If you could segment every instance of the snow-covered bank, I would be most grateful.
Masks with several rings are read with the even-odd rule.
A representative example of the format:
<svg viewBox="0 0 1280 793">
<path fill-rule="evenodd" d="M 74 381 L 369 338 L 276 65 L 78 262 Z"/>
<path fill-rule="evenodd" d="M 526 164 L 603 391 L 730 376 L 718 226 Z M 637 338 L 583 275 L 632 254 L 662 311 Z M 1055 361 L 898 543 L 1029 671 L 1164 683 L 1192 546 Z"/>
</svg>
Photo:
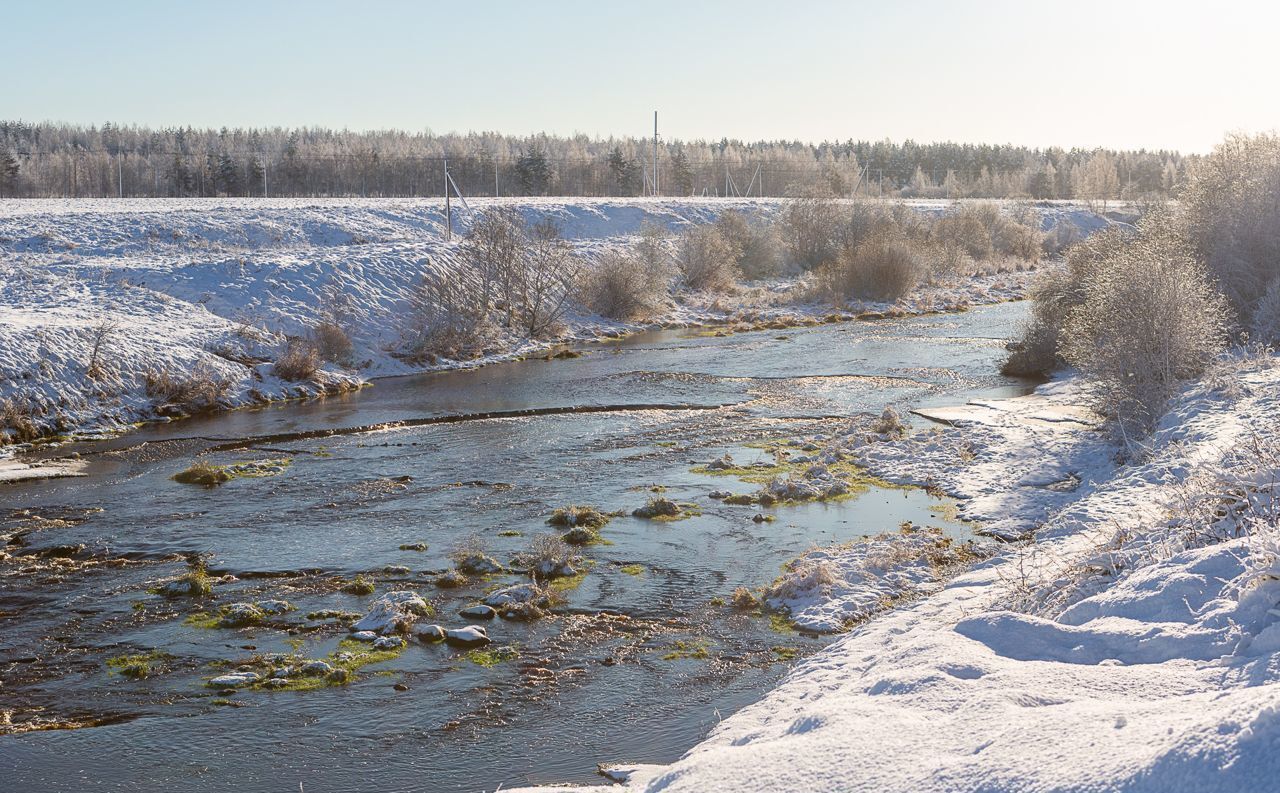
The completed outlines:
<svg viewBox="0 0 1280 793">
<path fill-rule="evenodd" d="M 865 623 L 800 665 L 767 698 L 722 722 L 705 741 L 672 766 L 630 768 L 629 789 L 640 791 L 1152 791 L 1256 791 L 1272 789 L 1280 775 L 1280 484 L 1280 365 L 1273 356 L 1241 361 L 1183 394 L 1159 426 L 1142 461 L 1117 463 L 1117 449 L 1080 409 L 1080 384 L 1068 378 L 1043 386 L 1033 398 L 996 403 L 951 416 L 957 426 L 902 441 L 866 443 L 845 439 L 881 475 L 930 483 L 965 497 L 966 515 L 989 521 L 1005 534 L 1033 533 L 1035 543 L 1012 547 L 945 584 L 937 593 Z M 851 594 L 839 584 L 815 587 L 807 602 L 792 605 L 801 620 L 838 608 Z M 848 566 L 833 565 L 833 572 L 859 568 L 851 550 Z"/>
<path fill-rule="evenodd" d="M 445 241 L 441 201 L 398 199 L 270 200 L 210 199 L 206 200 L 0 200 L 0 410 L 29 411 L 31 432 L 110 431 L 167 413 L 182 413 L 182 405 L 165 406 L 184 386 L 225 407 L 355 387 L 371 378 L 452 366 L 475 365 L 534 352 L 552 343 L 616 336 L 638 327 L 581 314 L 567 316 L 563 337 L 534 343 L 514 336 L 498 340 L 480 360 L 423 365 L 400 357 L 411 329 L 411 295 L 425 276 L 453 268 L 457 247 Z M 779 200 L 639 199 L 507 201 L 529 218 L 554 217 L 580 254 L 588 257 L 631 238 L 647 220 L 675 229 L 712 220 L 728 208 L 775 216 L 785 204 Z M 766 284 L 731 298 L 694 294 L 679 295 L 655 321 L 666 326 L 822 316 L 828 306 L 794 304 L 784 284 Z M 302 383 L 279 378 L 273 365 L 290 336 L 304 336 L 330 316 L 339 316 L 353 343 L 350 369 L 328 366 Z M 923 288 L 896 306 L 902 312 L 942 310 L 1020 297 L 1027 274 L 1008 273 Z M 1088 230 L 1105 221 L 1079 206 L 1051 205 L 1040 208 L 1046 227 L 1067 221 Z M 455 206 L 455 230 L 465 230 L 474 216 Z M 941 211 L 941 202 L 921 202 L 920 211 Z M 474 202 L 477 213 L 495 202 Z"/>
</svg>

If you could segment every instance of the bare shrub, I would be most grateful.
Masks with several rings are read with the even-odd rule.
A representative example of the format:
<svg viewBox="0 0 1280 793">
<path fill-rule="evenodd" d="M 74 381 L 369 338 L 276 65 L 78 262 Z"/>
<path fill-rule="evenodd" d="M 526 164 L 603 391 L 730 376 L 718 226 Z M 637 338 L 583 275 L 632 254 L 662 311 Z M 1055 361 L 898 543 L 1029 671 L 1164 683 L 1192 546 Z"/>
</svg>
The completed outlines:
<svg viewBox="0 0 1280 793">
<path fill-rule="evenodd" d="M 24 443 L 35 440 L 42 434 L 40 426 L 36 420 L 36 411 L 29 402 L 16 399 L 8 399 L 0 398 L 0 445 L 10 442 Z"/>
<path fill-rule="evenodd" d="M 811 270 L 838 257 L 845 242 L 848 216 L 837 200 L 825 195 L 810 193 L 791 200 L 779 219 L 778 228 L 788 255 L 792 263 L 804 270 Z"/>
<path fill-rule="evenodd" d="M 996 227 L 992 236 L 993 246 L 998 254 L 1009 256 L 1034 264 L 1039 262 L 1043 249 L 1044 234 L 1037 228 L 1004 218 Z"/>
<path fill-rule="evenodd" d="M 494 303 L 503 313 L 505 327 L 513 325 L 517 290 L 522 280 L 523 262 L 528 243 L 527 226 L 519 211 L 511 207 L 498 207 L 486 210 L 481 218 L 474 223 L 460 245 L 461 260 L 477 280 L 474 299 L 485 313 Z"/>
<path fill-rule="evenodd" d="M 144 374 L 144 391 L 149 398 L 162 404 L 176 406 L 189 414 L 211 409 L 219 405 L 230 391 L 232 384 L 230 379 L 223 376 L 207 366 L 200 366 L 191 371 L 178 373 L 166 370 L 153 370 Z"/>
<path fill-rule="evenodd" d="M 299 337 L 290 337 L 285 344 L 283 349 L 273 364 L 273 373 L 282 379 L 290 381 L 299 381 L 311 379 L 320 367 L 320 354 L 312 341 Z"/>
<path fill-rule="evenodd" d="M 549 218 L 534 225 L 530 236 L 523 270 L 518 288 L 522 324 L 529 338 L 539 338 L 555 330 L 568 307 L 575 283 L 582 268 L 582 261 L 576 257 L 561 235 L 559 227 Z"/>
<path fill-rule="evenodd" d="M 112 338 L 119 327 L 118 323 L 104 319 L 90 328 L 90 354 L 87 366 L 87 376 L 94 380 L 99 380 L 106 376 L 105 357 Z"/>
<path fill-rule="evenodd" d="M 320 321 L 312 330 L 310 340 L 322 360 L 345 366 L 351 366 L 354 350 L 354 346 L 344 327 L 336 322 L 329 320 Z"/>
<path fill-rule="evenodd" d="M 845 249 L 836 261 L 828 263 L 819 271 L 819 277 L 832 299 L 839 302 L 855 299 L 882 301 L 895 301 L 913 290 L 925 275 L 926 267 L 924 261 L 908 243 L 887 234 L 879 234 L 865 240 L 855 247 Z"/>
<path fill-rule="evenodd" d="M 687 287 L 694 290 L 709 291 L 729 291 L 734 285 L 738 275 L 736 264 L 739 254 L 738 248 L 723 236 L 719 229 L 711 224 L 691 228 L 680 237 L 676 257 L 677 266 Z"/>
<path fill-rule="evenodd" d="M 490 321 L 488 312 L 463 274 L 455 271 L 425 276 L 411 298 L 413 309 L 412 327 L 416 337 L 413 342 L 412 355 L 418 359 L 434 359 L 438 357 L 461 360 L 477 357 L 491 340 L 496 329 Z"/>
<path fill-rule="evenodd" d="M 778 275 L 782 269 L 783 261 L 782 241 L 775 228 L 759 218 L 751 218 L 740 212 L 731 210 L 721 213 L 715 224 L 722 238 L 737 250 L 736 267 L 744 278 L 752 280 L 766 278 Z"/>
<path fill-rule="evenodd" d="M 995 250 L 990 231 L 993 210 L 998 217 L 998 208 L 984 202 L 975 204 L 971 203 L 958 204 L 956 208 L 939 218 L 933 226 L 933 237 L 944 246 L 961 250 L 973 259 L 984 260 L 991 258 Z"/>
<path fill-rule="evenodd" d="M 669 272 L 664 268 L 655 270 L 646 258 L 632 250 L 607 252 L 592 266 L 585 268 L 577 289 L 579 298 L 585 307 L 602 316 L 620 320 L 631 320 L 647 317 L 660 307 L 668 294 Z"/>
<path fill-rule="evenodd" d="M 1114 246 L 1084 288 L 1083 302 L 1067 316 L 1060 349 L 1065 359 L 1089 377 L 1099 411 L 1117 420 L 1117 428 L 1127 436 L 1147 431 L 1181 382 L 1201 375 L 1212 359 L 1225 348 L 1227 304 L 1188 245 L 1165 214 L 1146 218 L 1128 244 Z"/>
</svg>

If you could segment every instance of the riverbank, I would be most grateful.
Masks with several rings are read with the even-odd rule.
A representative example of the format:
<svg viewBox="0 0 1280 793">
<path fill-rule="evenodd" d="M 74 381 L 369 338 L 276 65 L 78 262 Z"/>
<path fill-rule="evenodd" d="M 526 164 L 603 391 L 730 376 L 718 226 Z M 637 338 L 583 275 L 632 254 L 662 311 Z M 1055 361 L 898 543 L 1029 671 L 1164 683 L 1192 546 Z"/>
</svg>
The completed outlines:
<svg viewBox="0 0 1280 793">
<path fill-rule="evenodd" d="M 1250 791 L 1265 789 L 1279 772 L 1280 652 L 1280 532 L 1276 483 L 1280 477 L 1280 368 L 1272 355 L 1227 365 L 1177 399 L 1141 454 L 1125 458 L 1111 438 L 1088 418 L 1081 384 L 1070 376 L 1044 385 L 1032 397 L 975 404 L 946 415 L 952 425 L 899 440 L 839 439 L 879 476 L 934 487 L 962 497 L 961 514 L 1006 537 L 1033 537 L 952 580 L 931 596 L 863 624 L 826 649 L 801 663 L 769 696 L 720 723 L 705 740 L 672 766 L 624 767 L 612 773 L 634 791 L 765 791 L 1191 790 Z M 840 586 L 817 586 L 793 612 L 802 620 L 842 609 Z"/>
<path fill-rule="evenodd" d="M 647 323 L 621 323 L 582 313 L 570 314 L 556 337 L 534 341 L 511 335 L 498 339 L 476 360 L 419 362 L 402 354 L 412 333 L 412 293 L 423 277 L 453 267 L 457 246 L 444 242 L 444 217 L 437 200 L 211 200 L 0 201 L 0 338 L 0 425 L 11 442 L 51 436 L 114 434 L 138 422 L 182 416 L 198 409 L 221 409 L 351 390 L 379 377 L 479 365 L 544 353 L 558 346 L 614 338 L 644 329 L 701 326 L 780 327 L 887 313 L 913 314 L 952 310 L 1022 297 L 1030 276 L 1024 272 L 998 273 L 925 286 L 895 305 L 861 304 L 836 308 L 797 297 L 795 279 L 746 284 L 731 295 L 678 293 Z M 628 241 L 647 220 L 678 230 L 732 208 L 772 216 L 786 204 L 777 200 L 548 200 L 509 201 L 529 218 L 554 217 L 579 254 L 590 257 Z M 330 363 L 300 377 L 278 364 L 291 337 L 306 337 L 321 322 L 335 317 L 344 328 L 352 344 L 345 367 Z M 1050 204 L 1040 208 L 1046 228 L 1067 221 L 1088 230 L 1106 221 L 1083 208 Z M 942 211 L 943 203 L 921 202 L 920 211 Z M 462 211 L 454 222 L 463 231 L 471 217 Z"/>
</svg>

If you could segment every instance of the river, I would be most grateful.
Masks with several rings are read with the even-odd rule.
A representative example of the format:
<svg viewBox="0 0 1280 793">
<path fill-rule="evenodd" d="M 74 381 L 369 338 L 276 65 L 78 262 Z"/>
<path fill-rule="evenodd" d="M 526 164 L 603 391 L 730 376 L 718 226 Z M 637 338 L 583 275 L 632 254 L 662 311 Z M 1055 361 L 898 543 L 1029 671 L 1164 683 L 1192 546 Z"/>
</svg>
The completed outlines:
<svg viewBox="0 0 1280 793">
<path fill-rule="evenodd" d="M 117 439 L 59 448 L 84 455 L 88 476 L 0 487 L 0 526 L 15 556 L 0 565 L 0 697 L 15 723 L 32 718 L 80 720 L 97 726 L 0 736 L 4 788 L 18 791 L 172 790 L 311 791 L 374 789 L 487 790 L 519 783 L 592 780 L 599 761 L 667 762 L 676 759 L 722 718 L 761 697 L 795 662 L 833 639 L 790 631 L 779 621 L 718 606 L 735 588 L 768 585 L 786 561 L 811 548 L 890 530 L 909 520 L 968 537 L 969 527 L 947 520 L 946 502 L 916 490 L 874 488 L 850 500 L 765 509 L 776 520 L 753 523 L 758 507 L 728 505 L 706 497 L 715 488 L 746 492 L 756 486 L 689 470 L 728 452 L 740 463 L 771 459 L 755 442 L 828 433 L 849 415 L 1026 393 L 1030 384 L 996 374 L 1004 345 L 1026 313 L 1024 304 L 1007 303 L 964 313 L 717 336 L 703 332 L 661 331 L 581 348 L 581 358 L 511 362 L 478 369 L 389 379 L 347 396 L 241 410 L 141 428 Z M 289 652 L 320 658 L 334 650 L 344 631 L 317 626 L 304 615 L 327 608 L 363 612 L 376 596 L 343 593 L 338 585 L 362 573 L 382 592 L 410 588 L 430 598 L 446 628 L 468 623 L 456 613 L 494 586 L 525 579 L 507 574 L 448 591 L 433 585 L 453 548 L 470 539 L 501 560 L 526 547 L 554 508 L 577 503 L 630 512 L 656 489 L 702 512 L 668 524 L 617 516 L 602 530 L 606 542 L 582 548 L 587 573 L 548 618 L 532 622 L 492 622 L 493 652 L 482 657 L 446 646 L 413 643 L 396 658 L 363 668 L 349 684 L 306 691 L 242 691 L 227 697 L 203 685 L 221 667 L 258 653 Z M 211 604 L 147 593 L 147 589 L 199 554 L 213 575 L 239 579 L 214 588 L 214 604 L 278 597 L 298 608 L 267 626 L 234 629 L 193 626 L 187 617 Z M 171 481 L 198 454 L 219 463 L 269 459 L 290 460 L 279 473 L 203 488 Z M 147 679 L 132 679 L 108 669 L 107 659 L 150 650 L 167 655 Z"/>
</svg>

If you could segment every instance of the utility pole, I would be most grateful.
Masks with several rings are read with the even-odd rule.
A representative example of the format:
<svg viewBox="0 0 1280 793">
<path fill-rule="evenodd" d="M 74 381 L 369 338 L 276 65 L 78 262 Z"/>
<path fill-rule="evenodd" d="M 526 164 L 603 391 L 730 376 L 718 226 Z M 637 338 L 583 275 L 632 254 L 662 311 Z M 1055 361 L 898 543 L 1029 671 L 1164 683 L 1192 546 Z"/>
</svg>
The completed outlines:
<svg viewBox="0 0 1280 793">
<path fill-rule="evenodd" d="M 117 156 L 118 174 L 118 197 L 122 199 L 123 197 L 123 182 L 122 171 L 123 155 L 122 153 Z"/>
<path fill-rule="evenodd" d="M 263 197 L 265 198 L 269 197 L 268 182 L 268 172 L 269 166 L 267 158 L 264 155 L 263 160 L 263 182 L 264 180 L 263 189 L 264 187 Z"/>
<path fill-rule="evenodd" d="M 655 109 L 654 115 L 653 172 L 653 194 L 655 197 L 659 195 L 658 167 L 658 148 L 659 144 L 658 129 L 658 113 Z"/>
</svg>

